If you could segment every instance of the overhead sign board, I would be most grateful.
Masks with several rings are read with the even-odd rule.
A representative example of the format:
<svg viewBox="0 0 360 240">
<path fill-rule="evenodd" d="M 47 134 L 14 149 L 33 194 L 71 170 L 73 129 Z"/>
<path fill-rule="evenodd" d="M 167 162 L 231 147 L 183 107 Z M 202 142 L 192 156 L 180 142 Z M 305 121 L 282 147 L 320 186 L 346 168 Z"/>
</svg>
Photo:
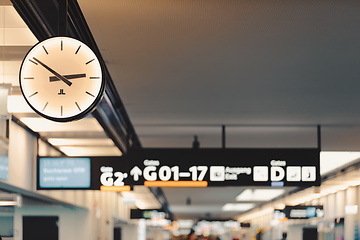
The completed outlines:
<svg viewBox="0 0 360 240">
<path fill-rule="evenodd" d="M 272 186 L 276 187 L 289 186 L 320 186 L 319 149 L 133 149 L 121 157 L 91 157 L 91 185 L 88 189 L 110 189 L 114 187 L 138 185 L 166 187 L 246 186 Z"/>
<path fill-rule="evenodd" d="M 320 218 L 324 216 L 323 206 L 287 206 L 282 210 L 274 210 L 274 218 L 277 219 L 281 219 L 285 218 L 290 219 L 307 219 L 311 218 L 318 217 Z"/>
<path fill-rule="evenodd" d="M 319 149 L 135 149 L 130 151 L 124 156 L 119 159 L 102 159 L 92 162 L 92 166 L 97 170 L 93 172 L 93 178 L 99 178 L 102 185 L 108 186 L 120 184 L 131 185 L 162 186 L 186 186 L 190 187 L 203 186 L 309 186 L 320 185 L 319 156 Z"/>
<path fill-rule="evenodd" d="M 138 209 L 130 209 L 130 219 L 164 219 L 166 218 L 166 214 L 167 213 L 163 212 L 153 209 L 146 210 Z"/>
</svg>

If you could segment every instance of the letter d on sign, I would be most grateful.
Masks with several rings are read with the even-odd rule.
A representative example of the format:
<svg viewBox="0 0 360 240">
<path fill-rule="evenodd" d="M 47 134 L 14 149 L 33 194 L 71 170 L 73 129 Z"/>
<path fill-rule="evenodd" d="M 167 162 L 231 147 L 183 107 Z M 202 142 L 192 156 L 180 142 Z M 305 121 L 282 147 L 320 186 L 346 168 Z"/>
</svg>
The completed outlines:
<svg viewBox="0 0 360 240">
<path fill-rule="evenodd" d="M 280 181 L 284 179 L 285 175 L 285 170 L 281 167 L 271 167 L 271 181 Z"/>
</svg>

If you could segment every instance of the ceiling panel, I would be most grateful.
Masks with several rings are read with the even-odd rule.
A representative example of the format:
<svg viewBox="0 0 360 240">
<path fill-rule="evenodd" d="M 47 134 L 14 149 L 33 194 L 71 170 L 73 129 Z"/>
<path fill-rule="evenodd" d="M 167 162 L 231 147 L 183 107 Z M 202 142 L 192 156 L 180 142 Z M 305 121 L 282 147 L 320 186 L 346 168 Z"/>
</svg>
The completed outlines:
<svg viewBox="0 0 360 240">
<path fill-rule="evenodd" d="M 141 140 L 143 147 L 152 147 L 187 148 L 192 147 L 193 140 L 195 135 L 197 135 L 200 142 L 200 147 L 221 147 L 221 128 L 219 127 L 188 126 L 146 126 L 142 126 L 138 125 L 136 129 L 137 134 Z"/>
<path fill-rule="evenodd" d="M 255 0 L 181 0 L 177 1 L 159 0 L 150 1 L 142 0 L 110 0 L 105 4 L 99 0 L 78 0 L 82 10 L 139 137 L 144 147 L 182 147 L 191 146 L 194 135 L 198 135 L 202 147 L 221 147 L 221 126 L 226 125 L 226 146 L 231 147 L 317 147 L 316 125 L 322 125 L 322 149 L 328 151 L 355 151 L 360 149 L 360 100 L 358 92 L 360 88 L 360 44 L 360 25 L 359 2 L 354 0 L 336 1 L 321 0 L 317 1 L 279 0 L 271 1 Z M 190 195 L 195 199 L 207 195 L 206 190 L 171 190 L 165 189 L 170 204 L 186 204 L 186 196 Z M 235 193 L 221 194 L 224 202 Z M 210 198 L 216 198 L 218 190 L 213 190 Z"/>
<path fill-rule="evenodd" d="M 314 126 L 318 124 L 325 125 L 323 147 L 327 150 L 345 148 L 349 149 L 360 148 L 360 139 L 353 134 L 349 138 L 339 142 L 333 130 L 341 132 L 354 125 L 359 126 L 360 118 L 358 94 L 360 72 L 358 56 L 360 52 L 359 38 L 360 16 L 358 12 L 359 2 L 350 0 L 344 1 L 246 1 L 219 0 L 201 1 L 184 0 L 180 1 L 155 0 L 150 2 L 143 0 L 108 1 L 106 5 L 101 1 L 78 0 L 132 121 L 145 146 L 164 146 L 163 136 L 158 127 L 185 125 L 184 132 L 188 126 L 227 125 L 237 125 Z M 170 131 L 167 138 L 182 146 L 186 144 Z M 297 142 L 307 145 L 309 141 L 305 140 Z M 241 142 L 233 147 L 248 145 Z"/>
</svg>

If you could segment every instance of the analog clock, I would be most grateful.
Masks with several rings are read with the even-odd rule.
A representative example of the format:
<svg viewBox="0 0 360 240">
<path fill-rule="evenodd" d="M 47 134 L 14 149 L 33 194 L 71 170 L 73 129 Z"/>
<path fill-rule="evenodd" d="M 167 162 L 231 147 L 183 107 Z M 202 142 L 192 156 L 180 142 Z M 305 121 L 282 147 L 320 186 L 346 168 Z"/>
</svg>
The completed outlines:
<svg viewBox="0 0 360 240">
<path fill-rule="evenodd" d="M 53 37 L 38 43 L 28 52 L 23 61 L 20 70 L 20 86 L 22 93 L 30 107 L 41 116 L 54 121 L 65 122 L 79 119 L 87 115 L 94 109 L 101 98 L 105 87 L 105 79 L 103 76 L 101 65 L 97 57 L 91 49 L 86 45 L 78 40 L 68 37 Z"/>
</svg>

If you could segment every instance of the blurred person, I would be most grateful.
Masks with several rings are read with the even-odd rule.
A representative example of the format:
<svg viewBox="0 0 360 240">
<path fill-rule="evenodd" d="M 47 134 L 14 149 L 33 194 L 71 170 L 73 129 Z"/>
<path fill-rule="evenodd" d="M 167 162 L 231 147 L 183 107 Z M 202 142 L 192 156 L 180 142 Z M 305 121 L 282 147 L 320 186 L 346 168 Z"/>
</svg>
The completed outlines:
<svg viewBox="0 0 360 240">
<path fill-rule="evenodd" d="M 263 232 L 262 229 L 258 229 L 257 232 L 256 236 L 256 240 L 262 240 L 262 236 Z"/>
<path fill-rule="evenodd" d="M 282 235 L 282 236 L 281 240 L 286 240 L 287 238 L 287 232 L 283 232 Z"/>
<path fill-rule="evenodd" d="M 192 228 L 190 232 L 185 239 L 188 240 L 196 240 L 197 238 L 196 234 L 195 236 L 195 232 Z"/>
</svg>

